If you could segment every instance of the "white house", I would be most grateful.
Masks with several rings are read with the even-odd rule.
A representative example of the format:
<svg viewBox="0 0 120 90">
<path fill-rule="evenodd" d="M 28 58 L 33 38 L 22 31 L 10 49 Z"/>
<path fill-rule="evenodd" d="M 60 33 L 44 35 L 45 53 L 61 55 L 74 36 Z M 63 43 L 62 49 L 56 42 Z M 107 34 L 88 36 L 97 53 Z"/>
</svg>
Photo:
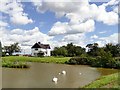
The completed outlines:
<svg viewBox="0 0 120 90">
<path fill-rule="evenodd" d="M 35 43 L 31 48 L 32 52 L 32 56 L 38 56 L 38 54 L 42 53 L 44 57 L 45 56 L 51 56 L 51 49 L 49 44 L 42 44 L 39 42 L 37 43 Z"/>
</svg>

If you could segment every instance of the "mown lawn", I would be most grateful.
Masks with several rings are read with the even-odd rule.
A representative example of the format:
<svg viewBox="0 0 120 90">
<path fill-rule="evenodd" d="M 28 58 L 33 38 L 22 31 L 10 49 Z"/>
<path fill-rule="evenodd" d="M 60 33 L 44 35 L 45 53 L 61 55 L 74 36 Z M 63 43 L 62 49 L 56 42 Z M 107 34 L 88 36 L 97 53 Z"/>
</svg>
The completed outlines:
<svg viewBox="0 0 120 90">
<path fill-rule="evenodd" d="M 101 77 L 95 81 L 94 81 L 88 85 L 87 85 L 82 88 L 119 88 L 120 89 L 119 83 L 120 85 L 119 80 L 118 76 L 120 75 L 120 71 L 119 73 L 116 73 L 104 76 Z"/>
<path fill-rule="evenodd" d="M 35 62 L 48 63 L 57 63 L 62 64 L 69 60 L 71 58 L 69 57 L 33 57 L 19 56 L 8 56 L 6 57 L 2 57 L 2 60 L 9 61 L 13 61 L 11 62 L 17 61 L 30 62 Z"/>
</svg>

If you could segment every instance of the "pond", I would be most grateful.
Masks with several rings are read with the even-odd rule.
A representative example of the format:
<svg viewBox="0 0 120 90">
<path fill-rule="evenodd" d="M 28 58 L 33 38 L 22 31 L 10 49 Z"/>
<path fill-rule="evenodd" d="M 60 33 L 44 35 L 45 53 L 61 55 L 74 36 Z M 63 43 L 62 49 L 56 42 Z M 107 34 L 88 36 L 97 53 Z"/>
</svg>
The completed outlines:
<svg viewBox="0 0 120 90">
<path fill-rule="evenodd" d="M 61 64 L 43 63 L 31 63 L 31 67 L 28 69 L 20 69 L 2 68 L 2 87 L 5 88 L 77 88 L 85 85 L 93 81 L 98 78 L 102 75 L 106 75 L 106 74 L 106 73 L 104 74 L 102 69 L 98 69 L 84 65 L 69 65 Z M 113 72 L 110 71 L 118 72 L 115 70 L 104 69 L 106 70 L 104 71 L 108 74 Z M 58 78 L 58 82 L 56 83 L 52 82 L 52 80 L 54 76 Z M 61 73 L 64 69 L 66 71 L 66 75 L 61 74 Z"/>
</svg>

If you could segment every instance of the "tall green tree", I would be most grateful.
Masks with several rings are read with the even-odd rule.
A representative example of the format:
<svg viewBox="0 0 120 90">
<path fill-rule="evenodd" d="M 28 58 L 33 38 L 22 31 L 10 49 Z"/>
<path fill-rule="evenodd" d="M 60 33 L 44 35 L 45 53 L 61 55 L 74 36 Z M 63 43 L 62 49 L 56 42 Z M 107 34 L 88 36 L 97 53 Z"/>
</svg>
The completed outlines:
<svg viewBox="0 0 120 90">
<path fill-rule="evenodd" d="M 85 53 L 85 48 L 81 48 L 83 47 L 73 45 L 73 43 L 70 43 L 65 46 L 59 47 L 55 47 L 53 51 L 52 50 L 52 55 L 55 56 L 67 56 L 71 57 L 76 56 L 80 56 L 80 55 Z"/>
<path fill-rule="evenodd" d="M 107 43 L 109 44 L 106 44 L 105 49 L 106 52 L 110 52 L 111 53 L 113 57 L 120 57 L 120 44 L 117 44 L 115 45 L 111 43 Z"/>
<path fill-rule="evenodd" d="M 87 44 L 86 47 L 88 47 L 88 51 L 87 54 L 93 56 L 98 56 L 99 52 L 99 50 L 98 43 L 94 43 L 92 44 Z"/>
<path fill-rule="evenodd" d="M 4 52 L 9 54 L 10 55 L 11 55 L 15 52 L 20 52 L 21 49 L 20 48 L 19 43 L 15 43 L 13 44 L 9 45 L 11 46 L 4 46 L 3 48 Z"/>
<path fill-rule="evenodd" d="M 68 43 L 70 44 L 67 44 L 66 48 L 68 52 L 68 56 L 71 56 L 69 57 L 74 56 L 75 56 L 75 45 L 74 47 L 73 43 Z"/>
<path fill-rule="evenodd" d="M 117 48 L 116 57 L 120 57 L 120 43 L 118 44 L 116 44 L 116 50 Z"/>
<path fill-rule="evenodd" d="M 67 56 L 68 53 L 65 47 L 55 47 L 53 51 L 52 50 L 52 55 L 55 56 Z"/>
</svg>

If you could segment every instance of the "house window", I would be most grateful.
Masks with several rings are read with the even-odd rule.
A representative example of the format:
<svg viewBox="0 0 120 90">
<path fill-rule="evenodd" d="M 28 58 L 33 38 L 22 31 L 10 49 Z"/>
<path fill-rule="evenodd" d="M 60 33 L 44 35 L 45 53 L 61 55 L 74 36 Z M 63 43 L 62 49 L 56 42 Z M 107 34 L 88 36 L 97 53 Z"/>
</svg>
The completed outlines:
<svg viewBox="0 0 120 90">
<path fill-rule="evenodd" d="M 35 48 L 35 50 L 38 50 L 38 48 Z"/>
</svg>

